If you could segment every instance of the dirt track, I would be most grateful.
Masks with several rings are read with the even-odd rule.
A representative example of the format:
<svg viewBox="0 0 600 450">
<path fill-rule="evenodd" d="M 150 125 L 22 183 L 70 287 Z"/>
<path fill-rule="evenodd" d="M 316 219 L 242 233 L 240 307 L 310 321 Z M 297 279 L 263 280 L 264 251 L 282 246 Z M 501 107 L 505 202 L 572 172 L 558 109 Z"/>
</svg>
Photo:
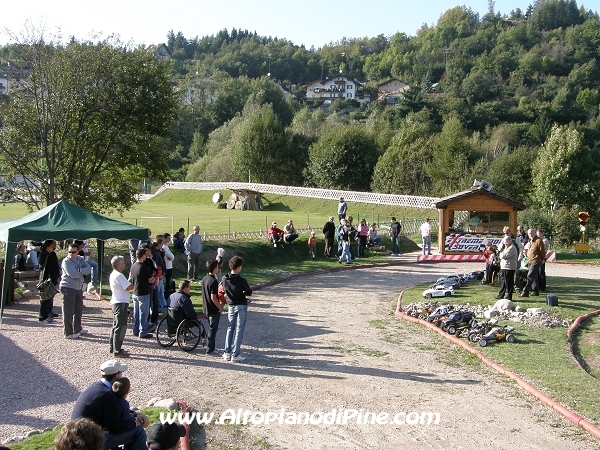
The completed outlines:
<svg viewBox="0 0 600 450">
<path fill-rule="evenodd" d="M 146 342 L 126 336 L 126 348 L 136 355 L 128 361 L 133 390 L 131 401 L 135 405 L 155 396 L 175 396 L 202 410 L 218 414 L 230 408 L 261 412 L 326 412 L 354 409 L 377 413 L 440 412 L 440 425 L 294 425 L 276 424 L 233 427 L 212 424 L 204 437 L 212 449 L 231 441 L 239 448 L 259 448 L 265 442 L 277 448 L 320 449 L 461 448 L 592 449 L 599 443 L 533 399 L 495 372 L 446 363 L 456 358 L 453 348 L 425 329 L 403 322 L 391 315 L 391 302 L 404 287 L 434 279 L 441 274 L 476 270 L 477 264 L 405 264 L 395 267 L 353 270 L 299 278 L 258 291 L 251 305 L 244 340 L 245 363 L 235 364 L 200 356 L 200 351 L 188 355 L 176 348 L 160 349 L 154 341 Z M 93 335 L 79 341 L 64 341 L 60 335 L 60 325 L 40 326 L 33 312 L 38 305 L 34 300 L 7 311 L 0 335 L 1 375 L 3 380 L 22 379 L 7 396 L 6 383 L 0 405 L 0 441 L 33 428 L 41 428 L 67 421 L 77 393 L 98 377 L 97 366 L 108 357 L 107 336 L 110 328 L 109 311 L 101 302 L 87 301 L 83 321 Z M 548 275 L 599 277 L 598 268 L 573 268 L 549 264 Z M 217 345 L 223 344 L 226 321 L 222 320 Z"/>
</svg>

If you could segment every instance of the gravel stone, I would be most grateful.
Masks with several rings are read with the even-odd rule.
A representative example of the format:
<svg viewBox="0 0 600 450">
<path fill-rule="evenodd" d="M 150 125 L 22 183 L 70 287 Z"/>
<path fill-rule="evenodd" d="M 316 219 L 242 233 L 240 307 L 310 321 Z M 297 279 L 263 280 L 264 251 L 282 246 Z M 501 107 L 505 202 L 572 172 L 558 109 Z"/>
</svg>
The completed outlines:
<svg viewBox="0 0 600 450">
<path fill-rule="evenodd" d="M 393 259 L 403 265 L 340 271 L 296 278 L 255 292 L 249 309 L 242 353 L 248 360 L 240 364 L 203 356 L 201 349 L 186 354 L 176 346 L 163 349 L 153 340 L 134 339 L 129 328 L 123 347 L 131 353 L 126 374 L 132 381 L 132 390 L 128 399 L 133 407 L 144 405 L 153 397 L 182 399 L 195 410 L 214 412 L 217 416 L 229 408 L 266 413 L 271 411 L 324 412 L 346 408 L 379 413 L 440 412 L 440 424 L 433 426 L 332 424 L 324 425 L 247 424 L 240 429 L 249 436 L 248 441 L 236 444 L 236 448 L 255 448 L 253 443 L 263 438 L 271 447 L 288 449 L 411 448 L 448 449 L 481 447 L 481 430 L 485 430 L 486 449 L 593 449 L 598 443 L 551 409 L 523 393 L 517 386 L 491 370 L 446 364 L 436 349 L 440 344 L 438 335 L 392 316 L 391 305 L 401 290 L 414 284 L 427 282 L 449 273 L 463 273 L 481 269 L 481 263 L 415 263 L 416 253 Z M 0 376 L 3 381 L 3 394 L 0 399 L 0 441 L 68 422 L 77 395 L 99 377 L 99 365 L 111 357 L 107 340 L 112 321 L 109 305 L 86 295 L 82 323 L 89 333 L 77 340 L 63 340 L 61 318 L 48 325 L 37 322 L 38 296 L 5 309 L 0 334 Z M 548 264 L 546 270 L 550 287 L 553 275 L 598 278 L 598 269 Z M 231 443 L 231 428 L 212 424 L 205 428 L 205 439 L 217 446 Z M 226 316 L 222 316 L 216 343 L 222 348 L 227 325 Z M 55 297 L 55 311 L 59 311 L 61 300 Z"/>
</svg>

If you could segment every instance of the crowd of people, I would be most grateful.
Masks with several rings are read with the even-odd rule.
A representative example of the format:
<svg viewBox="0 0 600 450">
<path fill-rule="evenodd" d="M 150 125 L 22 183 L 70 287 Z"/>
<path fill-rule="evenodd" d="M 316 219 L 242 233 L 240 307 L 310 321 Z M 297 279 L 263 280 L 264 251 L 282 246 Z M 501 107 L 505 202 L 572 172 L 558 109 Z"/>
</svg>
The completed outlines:
<svg viewBox="0 0 600 450">
<path fill-rule="evenodd" d="M 334 216 L 330 216 L 323 226 L 321 231 L 323 236 L 324 248 L 323 257 L 328 258 L 334 257 L 341 263 L 349 263 L 358 258 L 364 257 L 367 249 L 381 246 L 384 237 L 378 234 L 378 224 L 374 222 L 369 224 L 365 218 L 361 219 L 357 225 L 353 224 L 354 218 L 348 214 L 348 203 L 341 197 L 338 206 L 338 221 L 337 225 Z M 293 243 L 299 236 L 294 227 L 291 218 L 281 230 L 276 222 L 272 222 L 267 232 L 267 240 L 276 248 L 284 248 L 285 243 Z M 391 242 L 391 256 L 401 256 L 400 239 L 402 232 L 402 223 L 392 216 L 388 231 Z M 431 227 L 427 218 L 420 228 L 423 244 L 423 255 L 431 255 Z M 317 238 L 315 232 L 311 230 L 307 242 L 309 251 L 308 255 L 310 259 L 316 259 Z M 337 250 L 334 250 L 334 242 L 337 242 Z"/>
<path fill-rule="evenodd" d="M 509 227 L 503 227 L 504 236 L 498 248 L 489 241 L 485 249 L 486 265 L 484 278 L 481 284 L 493 284 L 496 276 L 501 287 L 496 298 L 512 300 L 514 291 L 521 289 L 519 297 L 538 296 L 540 291 L 546 291 L 546 281 L 545 268 L 546 256 L 550 249 L 550 244 L 542 229 L 529 229 L 526 234 L 522 225 L 518 225 L 517 230 L 517 236 L 513 235 Z"/>
<path fill-rule="evenodd" d="M 130 352 L 123 348 L 127 333 L 129 317 L 133 316 L 132 335 L 140 339 L 153 339 L 160 313 L 169 314 L 177 309 L 185 320 L 198 320 L 192 301 L 192 283 L 201 283 L 203 313 L 208 320 L 206 355 L 221 357 L 224 361 L 243 362 L 242 345 L 252 289 L 241 273 L 244 263 L 241 257 L 233 256 L 228 260 L 229 272 L 223 275 L 221 271 L 225 264 L 225 249 L 218 248 L 215 257 L 205 262 L 206 276 L 199 278 L 203 244 L 200 228 L 197 224 L 188 237 L 182 227 L 173 237 L 167 232 L 152 239 L 151 229 L 146 240 L 132 239 L 129 243 L 131 266 L 127 277 L 125 257 L 118 255 L 111 259 L 112 272 L 109 277 L 113 323 L 109 336 L 109 351 L 112 358 L 100 366 L 101 379 L 82 392 L 76 401 L 70 422 L 64 426 L 54 442 L 57 450 L 76 448 L 103 449 L 121 446 L 132 449 L 175 449 L 185 434 L 185 428 L 176 424 L 156 424 L 149 428 L 148 417 L 130 408 L 127 397 L 133 387 L 131 380 L 123 376 L 128 367 L 119 360 L 130 357 Z M 77 240 L 68 246 L 68 255 L 60 262 L 56 254 L 56 240 L 47 240 L 28 247 L 20 243 L 15 266 L 25 261 L 40 272 L 40 280 L 49 280 L 60 289 L 63 299 L 63 330 L 65 339 L 76 339 L 88 333 L 82 326 L 84 282 L 88 276 L 91 285 L 97 283 L 99 275 L 98 264 L 90 258 L 90 252 L 84 241 Z M 527 233 L 519 225 L 516 237 L 507 226 L 499 248 L 488 243 L 485 250 L 486 266 L 484 284 L 491 284 L 498 278 L 500 288 L 497 298 L 511 299 L 516 285 L 522 288 L 521 297 L 535 296 L 545 289 L 545 258 L 550 245 L 541 230 L 529 229 Z M 340 198 L 337 225 L 334 216 L 330 216 L 322 229 L 324 244 L 324 257 L 347 263 L 364 256 L 367 248 L 380 246 L 383 240 L 375 222 L 369 224 L 363 217 L 355 227 L 344 198 Z M 291 218 L 281 230 L 274 221 L 268 231 L 268 238 L 275 248 L 294 243 L 300 237 Z M 174 252 L 168 247 L 172 242 L 174 250 L 181 250 L 187 258 L 187 277 L 174 289 L 173 272 Z M 389 228 L 392 256 L 399 256 L 402 224 L 392 216 Z M 53 298 L 40 302 L 39 322 L 50 323 L 58 316 L 53 310 Z M 423 255 L 431 255 L 431 227 L 427 218 L 420 227 Z M 225 304 L 227 304 L 227 329 L 222 345 L 217 344 L 217 335 Z M 315 231 L 311 231 L 308 240 L 309 258 L 316 259 L 317 237 Z M 133 313 L 128 307 L 133 300 Z"/>
<path fill-rule="evenodd" d="M 185 436 L 185 429 L 177 424 L 155 424 L 150 428 L 148 419 L 141 413 L 131 410 L 126 399 L 132 387 L 131 380 L 122 376 L 128 367 L 118 359 L 131 357 L 123 347 L 128 328 L 129 304 L 133 299 L 133 335 L 141 339 L 152 338 L 160 311 L 181 310 L 185 319 L 198 320 L 191 298 L 191 285 L 198 279 L 199 265 L 198 259 L 202 250 L 202 240 L 199 234 L 200 226 L 195 226 L 189 237 L 182 236 L 183 230 L 179 231 L 178 239 L 182 240 L 188 264 L 188 275 L 195 275 L 180 282 L 177 290 L 166 297 L 160 282 L 171 283 L 174 255 L 169 248 L 170 236 L 167 232 L 152 239 L 149 229 L 147 241 L 131 240 L 128 245 L 134 259 L 127 278 L 125 273 L 126 259 L 118 254 L 111 259 L 112 272 L 109 277 L 113 323 L 109 336 L 109 351 L 113 358 L 100 366 L 101 380 L 94 383 L 81 393 L 75 404 L 70 422 L 64 426 L 55 441 L 55 448 L 60 450 L 83 449 L 106 449 L 121 446 L 131 449 L 174 449 L 178 447 L 180 438 Z M 219 247 L 215 258 L 205 262 L 206 274 L 201 280 L 203 307 L 208 323 L 206 355 L 222 357 L 226 361 L 238 363 L 246 360 L 241 352 L 249 300 L 253 290 L 241 273 L 245 261 L 239 256 L 233 256 L 228 260 L 229 272 L 220 276 L 225 263 L 225 250 Z M 83 286 L 85 277 L 93 278 L 94 266 L 89 263 L 89 252 L 80 240 L 69 245 L 67 256 L 60 262 L 55 252 L 57 242 L 49 240 L 40 244 L 39 266 L 41 279 L 49 279 L 60 288 L 63 298 L 64 336 L 68 339 L 76 339 L 88 333 L 82 328 Z M 217 334 L 224 304 L 228 305 L 228 324 L 223 343 L 217 344 Z M 53 302 L 53 298 L 40 303 L 40 321 L 51 322 L 54 314 L 52 310 Z M 293 222 L 289 220 L 288 243 L 296 238 Z"/>
</svg>

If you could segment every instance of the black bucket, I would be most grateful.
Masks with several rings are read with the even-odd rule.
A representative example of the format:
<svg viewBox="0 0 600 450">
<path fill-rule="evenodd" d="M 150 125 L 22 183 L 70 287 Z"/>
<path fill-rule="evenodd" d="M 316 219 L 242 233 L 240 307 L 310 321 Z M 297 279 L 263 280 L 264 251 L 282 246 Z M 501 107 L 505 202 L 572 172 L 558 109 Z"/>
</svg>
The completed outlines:
<svg viewBox="0 0 600 450">
<path fill-rule="evenodd" d="M 558 298 L 557 294 L 548 294 L 546 298 L 547 305 L 550 306 L 558 306 Z"/>
</svg>

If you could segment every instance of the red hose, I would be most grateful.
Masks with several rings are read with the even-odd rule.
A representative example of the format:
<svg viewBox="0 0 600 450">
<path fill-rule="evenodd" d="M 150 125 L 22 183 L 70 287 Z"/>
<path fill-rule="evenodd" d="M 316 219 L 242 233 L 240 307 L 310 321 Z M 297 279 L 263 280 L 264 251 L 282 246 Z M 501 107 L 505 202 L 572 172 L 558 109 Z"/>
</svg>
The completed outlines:
<svg viewBox="0 0 600 450">
<path fill-rule="evenodd" d="M 395 316 L 414 323 L 418 323 L 436 331 L 447 339 L 479 357 L 486 365 L 516 381 L 519 386 L 542 402 L 556 411 L 575 424 L 580 426 L 594 437 L 600 439 L 600 428 L 557 402 L 543 393 L 527 382 L 523 378 L 487 357 L 467 343 L 453 335 L 449 335 L 439 328 L 429 322 L 409 316 L 403 313 L 401 303 L 405 290 L 399 294 Z M 600 314 L 600 310 L 579 317 L 575 322 L 567 334 L 570 338 L 573 332 L 579 325 L 582 321 L 591 316 Z"/>
</svg>

